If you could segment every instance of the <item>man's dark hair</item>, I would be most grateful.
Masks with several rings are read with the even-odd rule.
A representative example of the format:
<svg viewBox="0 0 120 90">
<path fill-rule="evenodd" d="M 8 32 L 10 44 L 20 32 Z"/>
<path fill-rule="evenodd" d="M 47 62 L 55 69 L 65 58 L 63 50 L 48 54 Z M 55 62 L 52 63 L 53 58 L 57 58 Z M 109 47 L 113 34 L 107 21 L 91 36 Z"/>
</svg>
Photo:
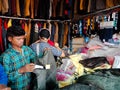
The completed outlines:
<svg viewBox="0 0 120 90">
<path fill-rule="evenodd" d="M 47 38 L 47 40 L 50 36 L 50 34 L 49 30 L 45 29 L 43 29 L 39 32 L 39 36 L 42 37 Z"/>
<path fill-rule="evenodd" d="M 7 37 L 12 36 L 10 37 L 19 36 L 25 35 L 25 31 L 23 30 L 21 26 L 12 26 L 8 28 L 7 31 Z"/>
</svg>

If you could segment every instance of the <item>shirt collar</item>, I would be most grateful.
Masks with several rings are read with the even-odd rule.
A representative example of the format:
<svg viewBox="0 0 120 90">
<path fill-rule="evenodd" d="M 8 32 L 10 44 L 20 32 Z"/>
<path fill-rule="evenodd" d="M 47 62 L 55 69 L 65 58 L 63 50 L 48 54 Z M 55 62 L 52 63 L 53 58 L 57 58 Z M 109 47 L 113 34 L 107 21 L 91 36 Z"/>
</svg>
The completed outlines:
<svg viewBox="0 0 120 90">
<path fill-rule="evenodd" d="M 14 49 L 11 44 L 8 44 L 8 48 L 9 48 L 18 53 L 20 53 L 20 52 Z M 23 50 L 23 45 L 22 47 L 22 52 Z"/>
</svg>

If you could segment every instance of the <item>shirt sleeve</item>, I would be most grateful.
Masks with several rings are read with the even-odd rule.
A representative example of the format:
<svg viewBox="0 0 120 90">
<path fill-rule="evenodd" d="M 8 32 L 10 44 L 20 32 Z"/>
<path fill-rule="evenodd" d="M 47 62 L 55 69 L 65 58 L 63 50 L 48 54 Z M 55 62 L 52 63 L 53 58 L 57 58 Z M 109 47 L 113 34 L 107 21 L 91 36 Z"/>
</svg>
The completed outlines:
<svg viewBox="0 0 120 90">
<path fill-rule="evenodd" d="M 36 45 L 34 43 L 29 46 L 35 53 L 36 51 Z"/>
<path fill-rule="evenodd" d="M 7 75 L 4 70 L 3 66 L 0 64 L 0 84 L 7 85 L 8 80 Z"/>
<path fill-rule="evenodd" d="M 34 51 L 29 47 L 28 47 L 30 54 L 30 58 L 31 62 L 34 62 L 36 60 L 37 56 L 35 52 L 36 51 Z"/>
<path fill-rule="evenodd" d="M 63 51 L 59 50 L 56 48 L 52 46 L 51 45 L 51 50 L 54 56 L 61 56 L 62 52 Z"/>
</svg>

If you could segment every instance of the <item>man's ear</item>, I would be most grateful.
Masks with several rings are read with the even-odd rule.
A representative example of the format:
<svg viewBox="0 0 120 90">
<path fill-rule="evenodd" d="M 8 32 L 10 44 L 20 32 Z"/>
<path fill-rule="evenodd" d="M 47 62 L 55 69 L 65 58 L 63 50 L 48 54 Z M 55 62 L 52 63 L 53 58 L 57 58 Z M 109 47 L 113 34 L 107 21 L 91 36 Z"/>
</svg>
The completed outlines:
<svg viewBox="0 0 120 90">
<path fill-rule="evenodd" d="M 8 41 L 11 42 L 12 41 L 12 37 L 8 37 Z"/>
</svg>

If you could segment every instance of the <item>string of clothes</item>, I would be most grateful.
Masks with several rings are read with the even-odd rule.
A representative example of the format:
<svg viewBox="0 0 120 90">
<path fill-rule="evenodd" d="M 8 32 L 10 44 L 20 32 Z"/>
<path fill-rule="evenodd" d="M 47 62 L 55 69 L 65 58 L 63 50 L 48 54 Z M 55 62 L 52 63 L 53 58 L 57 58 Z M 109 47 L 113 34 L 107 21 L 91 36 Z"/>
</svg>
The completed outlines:
<svg viewBox="0 0 120 90">
<path fill-rule="evenodd" d="M 25 42 L 24 44 L 29 46 L 29 45 L 33 43 L 39 39 L 38 33 L 40 32 L 41 28 L 46 28 L 50 31 L 51 35 L 50 41 L 51 39 L 51 41 L 59 43 L 60 47 L 64 47 L 65 46 L 70 47 L 71 43 L 71 25 L 69 21 L 55 21 L 57 20 L 53 21 L 55 20 L 49 21 L 50 20 L 46 21 L 42 21 L 26 20 L 18 19 L 4 18 L 0 18 L 0 54 L 6 50 L 8 45 L 6 37 L 7 28 L 14 25 L 17 26 L 17 25 L 22 27 L 25 30 L 26 34 Z"/>
<path fill-rule="evenodd" d="M 74 16 L 74 14 L 85 14 L 90 12 L 94 12 L 99 10 L 108 8 L 118 5 L 120 5 L 120 0 L 0 0 L 0 11 L 1 15 L 13 16 L 26 17 L 43 19 L 68 19 L 66 18 L 72 19 Z"/>
<path fill-rule="evenodd" d="M 72 8 L 72 4 L 74 0 L 1 0 L 0 3 L 0 9 L 1 15 L 13 16 L 26 17 L 34 18 L 45 19 L 55 19 L 57 18 L 62 19 L 71 18 L 73 17 Z"/>
<path fill-rule="evenodd" d="M 111 39 L 113 34 L 118 33 L 120 32 L 120 11 L 115 12 L 117 11 L 113 12 L 110 12 L 106 14 L 102 15 L 93 16 L 89 17 L 85 17 L 77 21 L 73 22 L 73 35 L 71 36 L 76 37 L 84 37 L 85 42 L 88 42 L 90 37 L 92 36 L 90 35 L 95 35 L 95 34 L 99 35 L 99 36 L 102 42 L 103 41 L 109 41 L 109 39 Z"/>
</svg>

